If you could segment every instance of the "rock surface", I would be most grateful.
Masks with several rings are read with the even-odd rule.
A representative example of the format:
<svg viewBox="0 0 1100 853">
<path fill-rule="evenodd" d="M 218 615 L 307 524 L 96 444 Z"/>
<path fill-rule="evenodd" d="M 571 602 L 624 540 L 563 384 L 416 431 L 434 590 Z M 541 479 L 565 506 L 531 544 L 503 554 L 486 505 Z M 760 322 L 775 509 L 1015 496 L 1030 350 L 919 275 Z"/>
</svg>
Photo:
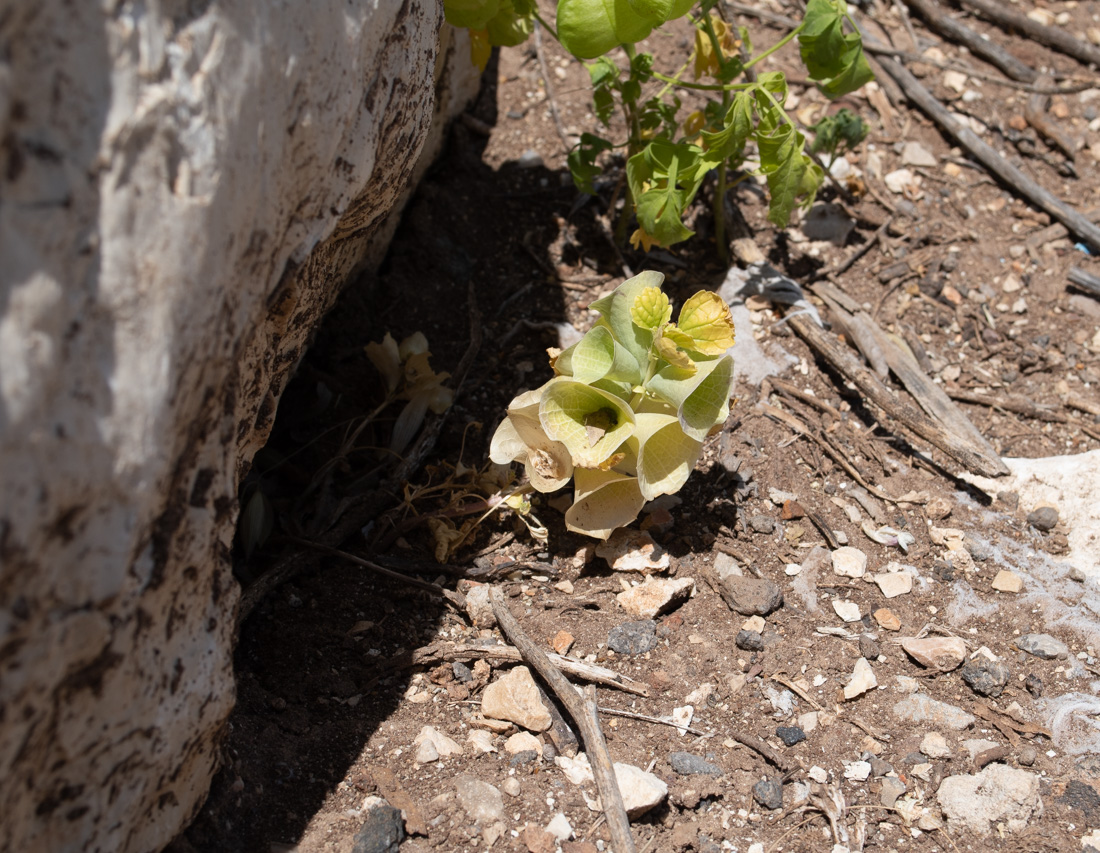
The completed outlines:
<svg viewBox="0 0 1100 853">
<path fill-rule="evenodd" d="M 641 620 L 633 622 L 624 623 L 610 630 L 608 637 L 608 648 L 619 654 L 634 655 L 641 654 L 656 647 L 658 642 L 656 634 L 656 623 L 652 620 Z"/>
<path fill-rule="evenodd" d="M 1019 637 L 1016 641 L 1017 647 L 1030 654 L 1045 660 L 1062 659 L 1068 658 L 1069 650 L 1064 643 L 1047 634 L 1030 634 Z"/>
<path fill-rule="evenodd" d="M 356 267 L 377 265 L 395 220 L 386 220 L 412 178 L 436 109 L 454 116 L 477 89 L 477 72 L 437 79 L 446 65 L 440 47 L 441 5 L 399 2 L 282 4 L 259 3 L 73 4 L 47 0 L 0 21 L 0 83 L 5 163 L 0 182 L 0 471 L 3 580 L 0 595 L 0 797 L 5 809 L 0 848 L 146 851 L 166 845 L 195 813 L 208 788 L 234 695 L 231 660 L 238 592 L 230 567 L 239 480 L 268 436 L 279 397 L 316 324 Z M 469 68 L 467 39 L 445 31 L 457 68 Z"/>
<path fill-rule="evenodd" d="M 404 823 L 400 810 L 391 806 L 384 800 L 374 795 L 364 800 L 363 809 L 365 815 L 363 823 L 353 840 L 352 853 L 398 853 L 401 843 L 405 837 Z"/>
<path fill-rule="evenodd" d="M 626 811 L 630 818 L 636 818 L 641 816 L 664 800 L 668 793 L 668 785 L 655 775 L 628 764 L 615 763 L 614 768 Z"/>
<path fill-rule="evenodd" d="M 482 700 L 482 713 L 488 718 L 511 721 L 531 731 L 540 732 L 550 728 L 552 721 L 551 715 L 543 703 L 539 690 L 527 666 L 517 666 L 484 689 Z"/>
<path fill-rule="evenodd" d="M 1003 822 L 1008 832 L 1021 832 L 1031 817 L 1042 814 L 1043 806 L 1040 797 L 1040 785 L 1038 775 L 999 764 L 992 764 L 978 774 L 952 776 L 944 779 L 937 793 L 937 800 L 947 819 L 951 832 L 971 832 L 983 835 L 989 834 L 996 825 Z"/>
<path fill-rule="evenodd" d="M 690 578 L 679 578 L 675 579 L 657 578 L 650 576 L 641 584 L 621 593 L 616 596 L 621 606 L 631 615 L 639 619 L 652 619 L 676 608 L 688 600 L 694 591 L 696 582 Z"/>
<path fill-rule="evenodd" d="M 924 639 L 904 638 L 899 642 L 903 649 L 915 660 L 923 666 L 945 672 L 958 668 L 966 658 L 967 650 L 964 641 L 956 637 L 933 637 Z"/>
<path fill-rule="evenodd" d="M 470 819 L 480 826 L 487 826 L 504 818 L 504 805 L 501 791 L 489 783 L 467 776 L 460 776 L 455 781 L 455 788 L 460 803 Z"/>
<path fill-rule="evenodd" d="M 719 590 L 727 605 L 734 611 L 742 615 L 750 616 L 755 615 L 766 616 L 783 605 L 783 593 L 776 584 L 767 579 L 743 577 L 729 574 L 719 580 Z"/>
<path fill-rule="evenodd" d="M 897 702 L 893 709 L 894 714 L 900 718 L 914 723 L 960 730 L 967 728 L 975 722 L 974 716 L 955 706 L 934 699 L 922 693 L 914 693 Z"/>
</svg>

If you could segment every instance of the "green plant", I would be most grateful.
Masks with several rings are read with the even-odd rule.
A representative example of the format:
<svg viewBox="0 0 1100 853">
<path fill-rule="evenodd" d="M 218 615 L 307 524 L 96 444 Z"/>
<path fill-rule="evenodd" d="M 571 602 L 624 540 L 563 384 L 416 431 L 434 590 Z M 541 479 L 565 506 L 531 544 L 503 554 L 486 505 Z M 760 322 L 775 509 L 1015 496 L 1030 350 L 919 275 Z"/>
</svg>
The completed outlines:
<svg viewBox="0 0 1100 853">
<path fill-rule="evenodd" d="M 860 117 L 845 108 L 841 108 L 837 113 L 825 116 L 810 127 L 815 136 L 811 146 L 811 154 L 826 154 L 826 168 L 831 168 L 834 162 L 845 152 L 853 150 L 867 135 L 869 128 Z"/>
<path fill-rule="evenodd" d="M 648 250 L 652 245 L 669 246 L 693 236 L 682 220 L 708 174 L 717 172 L 714 212 L 718 247 L 724 249 L 723 201 L 730 167 L 765 177 L 770 195 L 769 220 L 785 227 L 795 206 L 811 204 L 824 173 L 807 152 L 804 137 L 784 108 L 789 88 L 782 72 L 755 73 L 755 66 L 796 38 L 809 76 L 830 99 L 854 91 L 872 78 L 858 31 L 850 18 L 845 0 L 809 0 L 802 23 L 773 45 L 752 56 L 751 42 L 745 29 L 734 30 L 722 17 L 719 0 L 703 0 L 692 21 L 696 29 L 694 57 L 674 77 L 655 71 L 653 55 L 637 52 L 634 45 L 662 24 L 690 13 L 693 0 L 558 0 L 557 31 L 541 20 L 532 0 L 445 0 L 446 19 L 457 26 L 471 27 L 476 61 L 486 61 L 491 44 L 518 45 L 538 20 L 577 58 L 597 60 L 589 65 L 596 117 L 608 128 L 615 109 L 622 110 L 629 137 L 618 144 L 595 133 L 584 133 L 568 160 L 577 188 L 594 194 L 593 181 L 600 173 L 600 154 L 621 149 L 627 158 L 626 202 L 617 231 L 622 240 L 632 211 L 639 221 L 631 242 Z M 679 123 L 680 100 L 669 94 L 674 86 L 696 89 L 714 98 Z M 621 69 L 606 54 L 621 45 L 630 63 Z M 709 77 L 713 83 L 690 83 L 679 78 L 692 64 L 696 81 Z M 643 88 L 654 80 L 665 86 L 652 97 L 645 97 Z M 853 140 L 850 124 L 841 129 L 836 144 Z M 756 147 L 755 163 L 750 162 L 745 151 L 750 140 Z"/>
<path fill-rule="evenodd" d="M 648 270 L 621 284 L 615 291 L 590 305 L 601 317 L 579 343 L 551 357 L 556 376 L 539 388 L 516 396 L 491 440 L 490 457 L 496 463 L 522 462 L 533 490 L 551 493 L 574 481 L 575 499 L 565 516 L 568 529 L 605 540 L 615 528 L 631 523 L 647 500 L 679 491 L 699 458 L 705 437 L 728 417 L 734 365 L 727 351 L 733 344 L 733 327 L 728 306 L 716 293 L 702 291 L 685 302 L 674 324 L 669 299 L 660 289 L 664 275 Z"/>
</svg>

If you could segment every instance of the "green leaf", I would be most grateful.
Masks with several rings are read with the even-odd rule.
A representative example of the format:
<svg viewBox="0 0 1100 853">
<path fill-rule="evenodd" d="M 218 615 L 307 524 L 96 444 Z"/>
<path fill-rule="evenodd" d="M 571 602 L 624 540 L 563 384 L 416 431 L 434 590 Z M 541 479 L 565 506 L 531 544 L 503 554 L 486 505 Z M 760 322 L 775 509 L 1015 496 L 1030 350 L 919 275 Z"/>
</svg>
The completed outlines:
<svg viewBox="0 0 1100 853">
<path fill-rule="evenodd" d="M 626 348 L 640 365 L 648 364 L 648 354 L 652 341 L 652 333 L 634 324 L 631 311 L 638 294 L 647 287 L 659 287 L 665 278 L 661 272 L 646 270 L 634 277 L 625 281 L 611 293 L 590 304 L 589 308 L 598 311 L 602 318 L 602 323 L 608 327 L 617 341 Z"/>
<path fill-rule="evenodd" d="M 627 0 L 560 0 L 557 10 L 557 24 L 559 40 L 564 47 L 575 56 L 582 59 L 592 59 L 607 53 L 619 45 L 626 43 L 633 44 L 647 37 L 656 24 L 638 15 L 632 8 Z"/>
<path fill-rule="evenodd" d="M 499 11 L 487 22 L 486 26 L 491 44 L 497 46 L 514 46 L 524 43 L 533 31 L 533 17 L 518 14 L 513 4 L 513 0 L 499 0 Z"/>
<path fill-rule="evenodd" d="M 683 212 L 693 199 L 706 172 L 701 168 L 702 152 L 698 147 L 684 143 L 675 144 L 661 138 L 652 142 L 627 162 L 627 175 L 635 201 L 637 217 L 644 231 L 656 242 L 666 247 L 686 239 L 694 233 L 684 226 L 682 220 Z"/>
<path fill-rule="evenodd" d="M 655 341 L 655 346 L 658 356 L 670 364 L 689 373 L 694 373 L 696 369 L 693 361 L 683 347 L 678 345 L 676 339 L 672 336 L 667 334 L 670 328 L 666 327 L 665 333 L 661 334 Z M 682 336 L 690 345 L 691 339 L 686 336 Z"/>
<path fill-rule="evenodd" d="M 569 362 L 573 378 L 586 384 L 590 384 L 605 377 L 612 380 L 636 383 L 641 381 L 641 370 L 637 361 L 625 347 L 617 343 L 609 329 L 602 326 L 596 326 L 587 333 L 571 352 Z"/>
<path fill-rule="evenodd" d="M 645 503 L 637 478 L 612 471 L 591 470 L 580 468 L 575 471 L 575 502 L 565 514 L 566 527 L 571 531 L 606 540 L 614 530 L 635 520 Z"/>
<path fill-rule="evenodd" d="M 691 338 L 694 344 L 689 348 L 705 355 L 720 355 L 734 345 L 734 331 L 732 318 L 729 307 L 718 294 L 708 291 L 701 291 L 694 294 L 682 307 L 677 324 L 678 329 Z"/>
<path fill-rule="evenodd" d="M 634 428 L 634 414 L 626 403 L 615 395 L 566 377 L 558 377 L 546 384 L 539 409 L 540 423 L 547 436 L 564 444 L 568 449 L 575 466 L 595 468 L 607 460 L 632 433 Z"/>
<path fill-rule="evenodd" d="M 812 80 L 823 81 L 821 88 L 828 97 L 835 98 L 853 91 L 872 79 L 873 75 L 863 53 L 862 42 L 858 31 L 845 34 L 843 28 L 844 21 L 848 16 L 845 0 L 808 0 L 803 28 L 798 37 L 802 59 Z"/>
<path fill-rule="evenodd" d="M 670 365 L 659 370 L 646 385 L 648 390 L 676 409 L 680 424 L 685 433 L 696 440 L 702 441 L 713 427 L 723 423 L 729 412 L 729 400 L 733 379 L 733 359 L 727 355 L 715 360 L 694 362 L 697 370 L 694 375 Z"/>
<path fill-rule="evenodd" d="M 569 168 L 578 191 L 592 195 L 597 194 L 592 182 L 602 174 L 603 170 L 595 162 L 601 152 L 611 150 L 613 146 L 611 142 L 598 136 L 584 132 L 578 145 L 571 150 L 567 158 Z"/>
<path fill-rule="evenodd" d="M 445 19 L 451 25 L 460 28 L 468 28 L 474 30 L 484 30 L 489 22 L 498 12 L 501 4 L 501 0 L 445 0 L 444 5 Z"/>
<path fill-rule="evenodd" d="M 802 152 L 804 137 L 789 124 L 784 124 L 768 135 L 758 130 L 756 137 L 761 161 L 761 171 L 766 177 L 770 194 L 769 221 L 780 227 L 785 227 L 799 195 L 804 189 L 805 172 L 812 163 Z"/>
<path fill-rule="evenodd" d="M 650 330 L 654 330 L 668 322 L 671 316 L 671 305 L 669 299 L 659 287 L 646 287 L 639 293 L 631 307 L 631 318 L 635 325 Z"/>
<path fill-rule="evenodd" d="M 825 116 L 809 128 L 816 134 L 810 148 L 813 153 L 826 154 L 830 160 L 835 160 L 841 153 L 855 149 L 865 138 L 869 130 L 867 124 L 856 114 L 842 107 L 837 113 Z"/>
<path fill-rule="evenodd" d="M 636 419 L 636 432 L 628 442 L 635 450 L 637 458 L 637 472 L 640 490 L 645 500 L 651 500 L 661 495 L 675 493 L 684 485 L 701 454 L 703 444 L 683 431 L 676 416 L 665 414 L 637 414 Z"/>
<path fill-rule="evenodd" d="M 752 111 L 753 97 L 750 91 L 738 92 L 723 119 L 723 126 L 721 130 L 713 132 L 703 132 L 702 136 L 707 147 L 703 157 L 703 168 L 715 168 L 731 157 L 741 157 L 747 140 L 753 131 Z"/>
</svg>

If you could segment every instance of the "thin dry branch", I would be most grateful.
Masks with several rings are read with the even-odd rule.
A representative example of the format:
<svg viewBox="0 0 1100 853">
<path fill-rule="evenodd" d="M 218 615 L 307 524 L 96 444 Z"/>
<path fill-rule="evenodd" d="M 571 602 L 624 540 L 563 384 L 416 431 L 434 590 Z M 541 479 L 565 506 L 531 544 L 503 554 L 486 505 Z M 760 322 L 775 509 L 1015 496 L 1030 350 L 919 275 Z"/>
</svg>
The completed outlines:
<svg viewBox="0 0 1100 853">
<path fill-rule="evenodd" d="M 1095 248 L 1100 250 L 1100 229 L 1079 212 L 1071 208 L 999 155 L 996 150 L 981 139 L 969 127 L 965 127 L 900 63 L 886 56 L 880 56 L 879 61 L 882 67 L 904 91 L 907 97 L 941 128 L 972 155 L 989 172 L 1011 187 L 1015 192 L 1065 225 L 1068 230 Z"/>
<path fill-rule="evenodd" d="M 985 39 L 977 32 L 945 14 L 933 0 L 905 0 L 905 2 L 921 16 L 930 27 L 949 39 L 964 45 L 975 55 L 982 58 L 1002 71 L 1009 77 L 1020 82 L 1031 83 L 1036 81 L 1038 73 L 1009 52 L 996 42 Z"/>
<path fill-rule="evenodd" d="M 503 595 L 498 587 L 491 587 L 490 599 L 495 617 L 502 630 L 553 691 L 577 724 L 589 758 L 611 837 L 611 844 L 616 853 L 635 853 L 636 849 L 612 762 L 599 723 L 593 687 L 589 702 L 583 699 L 542 650 L 528 637 L 507 607 Z"/>
<path fill-rule="evenodd" d="M 407 665 L 420 666 L 446 661 L 462 661 L 478 658 L 499 661 L 520 663 L 525 659 L 518 648 L 505 645 L 485 646 L 466 644 L 459 644 L 454 646 L 440 647 L 433 644 L 413 651 Z M 549 660 L 556 666 L 573 677 L 648 698 L 648 689 L 637 681 L 606 668 L 567 658 L 551 653 L 546 653 Z"/>
<path fill-rule="evenodd" d="M 792 329 L 843 376 L 854 383 L 863 394 L 890 417 L 925 440 L 931 443 L 970 471 L 991 477 L 1007 475 L 1010 471 L 999 457 L 952 433 L 909 403 L 901 399 L 860 363 L 852 353 L 805 315 L 791 314 L 788 321 Z"/>
<path fill-rule="evenodd" d="M 961 0 L 962 5 L 973 10 L 1002 28 L 1020 32 L 1032 40 L 1053 48 L 1086 64 L 1100 66 L 1100 47 L 1096 47 L 1076 38 L 1064 30 L 1056 27 L 1049 27 L 1032 20 L 1024 14 L 1014 11 L 1006 4 L 992 0 Z"/>
</svg>

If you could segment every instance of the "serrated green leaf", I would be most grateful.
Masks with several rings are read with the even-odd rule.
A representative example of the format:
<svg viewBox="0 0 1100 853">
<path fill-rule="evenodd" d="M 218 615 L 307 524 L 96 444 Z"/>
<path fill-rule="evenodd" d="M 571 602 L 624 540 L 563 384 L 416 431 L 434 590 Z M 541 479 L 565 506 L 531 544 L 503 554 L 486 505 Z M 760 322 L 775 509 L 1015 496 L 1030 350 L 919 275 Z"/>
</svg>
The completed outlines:
<svg viewBox="0 0 1100 853">
<path fill-rule="evenodd" d="M 588 332 L 570 353 L 569 364 L 573 378 L 586 384 L 590 384 L 605 377 L 612 380 L 633 383 L 641 382 L 641 371 L 637 361 L 626 348 L 616 342 L 610 330 L 602 326 L 596 326 Z"/>
<path fill-rule="evenodd" d="M 621 44 L 634 44 L 649 35 L 656 23 L 640 16 L 634 11 L 627 0 L 560 0 L 557 9 L 557 29 L 560 42 L 573 55 L 582 59 L 591 59 L 601 56 Z"/>
<path fill-rule="evenodd" d="M 645 503 L 637 478 L 612 471 L 591 470 L 578 468 L 575 477 L 575 502 L 565 514 L 566 527 L 571 531 L 606 540 L 614 530 L 635 520 Z"/>
<path fill-rule="evenodd" d="M 714 168 L 732 157 L 740 157 L 747 141 L 753 130 L 752 113 L 752 92 L 738 92 L 723 119 L 723 126 L 721 130 L 713 132 L 703 132 L 702 137 L 707 147 L 703 155 L 703 168 Z"/>
<path fill-rule="evenodd" d="M 713 356 L 722 354 L 734 344 L 734 332 L 732 318 L 729 307 L 718 294 L 708 291 L 700 291 L 689 298 L 682 308 L 677 323 L 678 329 L 692 340 L 693 344 L 689 348 L 700 353 Z"/>
<path fill-rule="evenodd" d="M 780 227 L 785 227 L 801 190 L 806 169 L 806 159 L 802 153 L 804 137 L 789 124 L 784 124 L 768 135 L 758 131 L 756 136 L 761 163 L 760 171 L 766 176 L 770 196 L 769 221 Z"/>
<path fill-rule="evenodd" d="M 694 375 L 670 365 L 659 370 L 647 384 L 647 390 L 675 408 L 682 428 L 692 438 L 702 441 L 713 427 L 725 421 L 729 411 L 729 400 L 733 379 L 733 360 L 727 355 L 715 360 L 694 362 L 697 370 Z"/>
<path fill-rule="evenodd" d="M 636 325 L 652 331 L 667 323 L 671 316 L 671 304 L 668 298 L 659 287 L 650 286 L 643 289 L 637 296 L 631 308 L 631 318 Z"/>
<path fill-rule="evenodd" d="M 540 423 L 546 435 L 551 439 L 562 442 L 567 448 L 575 466 L 595 468 L 609 458 L 632 433 L 634 428 L 634 415 L 629 406 L 619 397 L 570 378 L 560 377 L 550 381 L 545 387 L 539 409 Z"/>
<path fill-rule="evenodd" d="M 865 56 L 860 42 L 859 47 L 848 60 L 844 71 L 831 79 L 821 83 L 820 87 L 823 93 L 832 100 L 855 91 L 874 79 L 874 75 Z"/>
<path fill-rule="evenodd" d="M 630 352 L 640 366 L 648 363 L 648 353 L 652 340 L 652 333 L 634 324 L 631 314 L 631 309 L 638 294 L 647 287 L 659 287 L 665 278 L 659 271 L 647 270 L 625 281 L 611 293 L 590 304 L 589 308 L 598 311 L 602 318 L 601 322 L 609 328 L 616 340 Z"/>
<path fill-rule="evenodd" d="M 635 201 L 637 218 L 642 228 L 652 240 L 666 247 L 686 239 L 694 233 L 684 226 L 682 220 L 683 212 L 693 199 L 706 172 L 700 168 L 703 152 L 696 146 L 657 139 L 627 162 L 627 175 Z"/>
<path fill-rule="evenodd" d="M 803 28 L 798 37 L 801 55 L 812 80 L 822 81 L 821 90 L 832 99 L 853 91 L 872 79 L 873 75 L 863 53 L 862 43 L 858 30 L 845 34 L 843 27 L 844 21 L 848 16 L 845 0 L 808 0 Z"/>
<path fill-rule="evenodd" d="M 635 451 L 637 458 L 637 474 L 641 493 L 646 500 L 651 500 L 663 494 L 673 494 L 683 486 L 699 458 L 702 450 L 702 442 L 684 433 L 676 416 L 665 414 L 637 414 L 636 419 L 636 432 L 628 442 Z"/>
</svg>

